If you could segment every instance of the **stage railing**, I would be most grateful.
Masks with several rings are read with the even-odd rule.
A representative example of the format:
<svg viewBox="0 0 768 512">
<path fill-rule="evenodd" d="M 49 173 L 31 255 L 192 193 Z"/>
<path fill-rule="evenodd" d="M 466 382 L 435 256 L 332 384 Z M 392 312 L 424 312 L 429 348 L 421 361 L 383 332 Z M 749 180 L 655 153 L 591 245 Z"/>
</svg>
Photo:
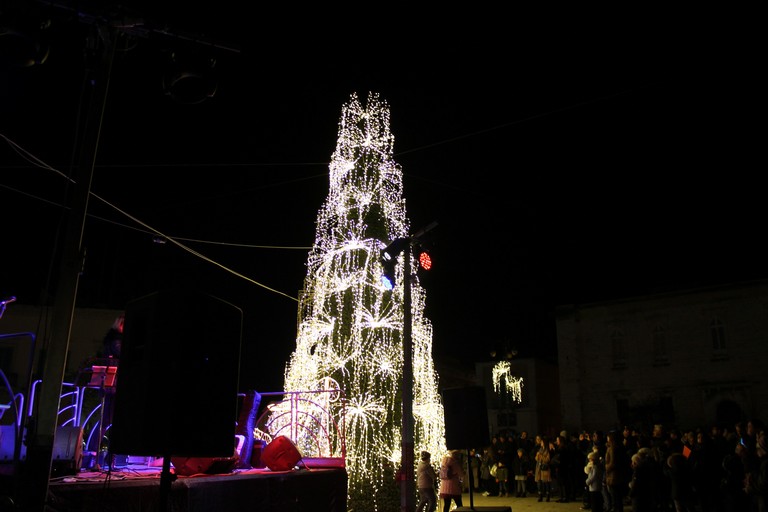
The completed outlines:
<svg viewBox="0 0 768 512">
<path fill-rule="evenodd" d="M 304 461 L 307 465 L 345 467 L 346 454 L 345 425 L 345 411 L 346 399 L 340 388 L 289 392 L 288 391 L 260 393 L 262 400 L 280 396 L 278 400 L 268 403 L 256 421 L 255 438 L 269 444 L 276 436 L 285 436 L 292 440 L 302 455 Z"/>
<path fill-rule="evenodd" d="M 346 398 L 340 389 L 320 389 L 314 390 L 289 392 L 285 391 L 260 393 L 262 405 L 253 432 L 255 441 L 267 444 L 280 435 L 292 439 L 302 455 L 302 459 L 308 467 L 346 467 L 345 412 Z M 101 428 L 103 402 L 101 398 L 104 390 L 93 386 L 63 382 L 56 427 L 83 427 L 83 454 L 97 455 L 101 444 Z M 13 460 L 17 462 L 27 457 L 21 441 L 24 434 L 23 429 L 35 413 L 36 399 L 42 381 L 38 379 L 31 384 L 29 398 L 26 402 L 22 393 L 17 394 L 13 403 L 4 405 L 0 411 L 9 415 L 11 407 L 16 410 L 13 427 L 15 439 L 7 451 L 15 451 Z M 108 432 L 110 425 L 106 425 L 104 432 Z"/>
<path fill-rule="evenodd" d="M 26 370 L 23 390 L 14 390 L 5 373 L 1 371 L 4 389 L 8 394 L 8 409 L 13 409 L 14 417 L 11 425 L 1 425 L 0 429 L 6 432 L 6 436 L 0 433 L 0 461 L 9 460 L 17 464 L 24 454 L 24 450 L 22 441 L 25 427 L 26 416 L 24 412 L 24 406 L 25 398 L 31 394 L 31 387 L 30 376 L 33 368 L 36 343 L 36 334 L 29 332 L 19 332 L 15 333 L 0 333 L 0 342 L 10 341 L 12 345 L 19 340 L 27 340 L 29 344 L 28 350 Z M 0 318 L 8 301 L 4 301 L 0 307 Z M 8 432 L 10 432 L 10 442 L 8 438 Z M 15 297 L 10 301 L 15 301 Z M 0 419 L 4 415 L 0 414 Z"/>
</svg>

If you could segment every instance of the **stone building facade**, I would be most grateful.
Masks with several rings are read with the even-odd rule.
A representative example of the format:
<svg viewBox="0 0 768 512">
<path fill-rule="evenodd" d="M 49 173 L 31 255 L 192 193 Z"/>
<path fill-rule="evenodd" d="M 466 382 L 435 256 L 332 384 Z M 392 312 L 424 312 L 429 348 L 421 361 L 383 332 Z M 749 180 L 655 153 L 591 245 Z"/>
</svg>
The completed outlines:
<svg viewBox="0 0 768 512">
<path fill-rule="evenodd" d="M 656 424 L 679 428 L 707 427 L 713 424 L 729 425 L 749 419 L 768 420 L 768 281 L 763 280 L 597 303 L 557 307 L 556 315 L 561 408 L 564 426 L 569 429 L 606 429 L 628 425 L 650 430 Z"/>
</svg>

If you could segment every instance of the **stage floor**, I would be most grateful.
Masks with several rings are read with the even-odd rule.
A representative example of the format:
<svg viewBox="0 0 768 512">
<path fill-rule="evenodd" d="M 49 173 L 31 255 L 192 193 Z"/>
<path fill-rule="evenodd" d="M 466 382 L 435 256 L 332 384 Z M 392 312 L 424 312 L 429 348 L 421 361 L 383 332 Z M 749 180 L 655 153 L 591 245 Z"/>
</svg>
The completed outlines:
<svg viewBox="0 0 768 512">
<path fill-rule="evenodd" d="M 224 512 L 228 511 L 301 512 L 346 512 L 347 496 L 347 474 L 344 468 L 318 468 L 287 471 L 272 471 L 268 469 L 235 470 L 229 473 L 179 476 L 169 485 L 163 486 L 162 468 L 143 465 L 130 465 L 110 472 L 81 472 L 76 475 L 64 476 L 52 479 L 49 484 L 49 500 L 51 512 L 108 512 L 113 511 L 162 512 Z"/>
</svg>

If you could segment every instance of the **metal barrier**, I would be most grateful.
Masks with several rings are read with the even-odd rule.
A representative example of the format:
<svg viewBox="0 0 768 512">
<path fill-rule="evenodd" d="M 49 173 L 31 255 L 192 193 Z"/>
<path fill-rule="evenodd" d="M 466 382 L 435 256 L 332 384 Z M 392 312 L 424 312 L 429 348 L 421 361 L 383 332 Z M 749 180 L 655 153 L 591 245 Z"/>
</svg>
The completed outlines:
<svg viewBox="0 0 768 512">
<path fill-rule="evenodd" d="M 344 423 L 346 400 L 342 391 L 338 388 L 289 392 L 274 392 L 260 393 L 263 398 L 279 396 L 281 400 L 267 404 L 264 410 L 256 421 L 255 438 L 270 443 L 275 437 L 283 435 L 291 439 L 300 451 L 305 462 L 311 461 L 315 465 L 326 465 L 338 467 L 345 467 L 346 449 Z"/>
</svg>

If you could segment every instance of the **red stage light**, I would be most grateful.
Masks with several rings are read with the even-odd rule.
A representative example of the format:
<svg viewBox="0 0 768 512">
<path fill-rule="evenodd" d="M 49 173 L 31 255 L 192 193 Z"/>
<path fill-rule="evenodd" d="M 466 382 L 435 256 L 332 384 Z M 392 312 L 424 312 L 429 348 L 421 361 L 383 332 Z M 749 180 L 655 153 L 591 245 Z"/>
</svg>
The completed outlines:
<svg viewBox="0 0 768 512">
<path fill-rule="evenodd" d="M 421 252 L 419 256 L 419 263 L 422 268 L 426 270 L 430 270 L 432 265 L 431 259 L 428 253 L 426 252 Z"/>
</svg>

